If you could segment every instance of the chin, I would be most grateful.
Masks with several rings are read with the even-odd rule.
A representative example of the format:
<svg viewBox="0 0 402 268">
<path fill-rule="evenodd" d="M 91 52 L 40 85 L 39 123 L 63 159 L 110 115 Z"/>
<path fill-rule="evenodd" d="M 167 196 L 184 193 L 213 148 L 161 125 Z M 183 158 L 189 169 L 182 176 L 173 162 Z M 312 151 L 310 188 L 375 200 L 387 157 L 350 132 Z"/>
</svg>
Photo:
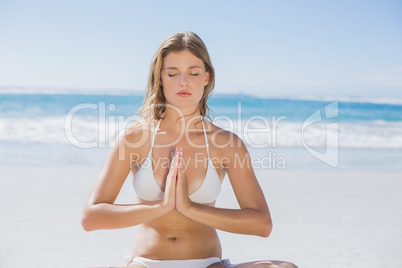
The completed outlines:
<svg viewBox="0 0 402 268">
<path fill-rule="evenodd" d="M 198 109 L 200 102 L 200 100 L 197 101 L 188 99 L 182 99 L 180 100 L 176 100 L 171 102 L 167 101 L 166 102 L 167 106 L 173 106 L 179 109 Z"/>
</svg>

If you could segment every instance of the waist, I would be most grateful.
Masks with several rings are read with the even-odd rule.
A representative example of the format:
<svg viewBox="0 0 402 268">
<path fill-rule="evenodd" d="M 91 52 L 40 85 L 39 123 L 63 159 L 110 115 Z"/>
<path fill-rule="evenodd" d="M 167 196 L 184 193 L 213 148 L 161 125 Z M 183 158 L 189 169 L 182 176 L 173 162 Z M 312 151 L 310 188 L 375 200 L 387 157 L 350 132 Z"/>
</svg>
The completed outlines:
<svg viewBox="0 0 402 268">
<path fill-rule="evenodd" d="M 143 257 L 162 260 L 165 259 L 175 260 L 186 259 L 199 259 L 211 257 L 216 257 L 221 258 L 221 254 L 222 254 L 220 241 L 215 229 L 207 226 L 202 227 L 195 229 L 173 229 L 155 228 L 153 225 L 143 224 L 138 229 L 136 238 L 134 243 L 133 256 Z"/>
</svg>

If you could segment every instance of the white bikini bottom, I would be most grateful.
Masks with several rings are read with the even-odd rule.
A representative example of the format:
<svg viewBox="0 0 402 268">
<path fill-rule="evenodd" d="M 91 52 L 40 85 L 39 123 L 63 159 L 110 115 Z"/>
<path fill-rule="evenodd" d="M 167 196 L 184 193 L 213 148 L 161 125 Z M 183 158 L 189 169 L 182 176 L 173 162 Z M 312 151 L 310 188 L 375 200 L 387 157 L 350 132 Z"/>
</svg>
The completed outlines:
<svg viewBox="0 0 402 268">
<path fill-rule="evenodd" d="M 229 259 L 225 259 L 221 260 L 221 259 L 217 257 L 213 257 L 202 259 L 196 259 L 174 260 L 155 260 L 142 257 L 137 257 L 133 258 L 130 256 L 126 256 L 124 259 L 128 267 L 130 264 L 137 263 L 143 265 L 148 268 L 190 268 L 188 267 L 195 268 L 205 268 L 212 264 L 219 262 L 222 264 L 229 265 L 231 264 Z"/>
</svg>

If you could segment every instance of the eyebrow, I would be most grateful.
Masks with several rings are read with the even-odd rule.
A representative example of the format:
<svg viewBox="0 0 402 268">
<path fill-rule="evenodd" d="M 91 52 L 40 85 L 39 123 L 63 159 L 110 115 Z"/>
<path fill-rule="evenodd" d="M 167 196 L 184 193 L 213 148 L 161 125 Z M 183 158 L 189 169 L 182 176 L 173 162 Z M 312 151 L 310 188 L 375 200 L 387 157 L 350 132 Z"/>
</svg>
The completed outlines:
<svg viewBox="0 0 402 268">
<path fill-rule="evenodd" d="M 202 69 L 201 66 L 197 65 L 193 65 L 189 67 L 189 69 L 193 69 L 198 68 Z M 165 70 L 172 69 L 172 70 L 176 70 L 179 68 L 175 67 L 166 67 Z"/>
</svg>

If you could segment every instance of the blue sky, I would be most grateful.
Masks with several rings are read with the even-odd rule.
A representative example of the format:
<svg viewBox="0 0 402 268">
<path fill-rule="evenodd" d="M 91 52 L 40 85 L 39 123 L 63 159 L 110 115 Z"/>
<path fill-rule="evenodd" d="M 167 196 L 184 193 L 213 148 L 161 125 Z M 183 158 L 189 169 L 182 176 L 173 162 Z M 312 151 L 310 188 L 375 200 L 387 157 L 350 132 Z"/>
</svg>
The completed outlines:
<svg viewBox="0 0 402 268">
<path fill-rule="evenodd" d="M 80 88 L 98 90 L 108 89 L 144 91 L 151 59 L 158 45 L 168 36 L 179 31 L 192 31 L 201 36 L 208 48 L 217 73 L 215 93 L 241 93 L 265 96 L 302 96 L 309 95 L 332 96 L 392 97 L 402 98 L 402 1 L 381 0 L 299 1 L 210 1 L 171 1 L 99 0 L 37 1 L 1 0 L 0 5 L 0 88 L 21 86 L 25 87 Z"/>
</svg>

